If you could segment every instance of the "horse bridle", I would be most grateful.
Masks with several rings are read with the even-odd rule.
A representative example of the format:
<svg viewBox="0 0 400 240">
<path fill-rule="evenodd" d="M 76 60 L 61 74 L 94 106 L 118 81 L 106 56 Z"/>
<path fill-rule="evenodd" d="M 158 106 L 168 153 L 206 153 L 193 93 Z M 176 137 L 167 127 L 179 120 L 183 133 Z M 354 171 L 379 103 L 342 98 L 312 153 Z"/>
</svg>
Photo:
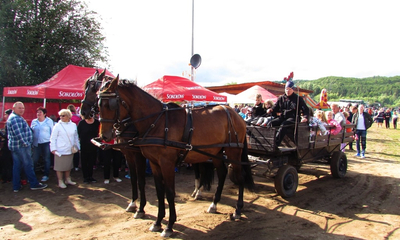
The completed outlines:
<svg viewBox="0 0 400 240">
<path fill-rule="evenodd" d="M 99 118 L 100 123 L 113 123 L 113 127 L 116 132 L 117 136 L 119 135 L 118 132 L 121 133 L 129 126 L 133 123 L 132 119 L 129 115 L 125 118 L 121 120 L 119 119 L 120 111 L 119 103 L 121 103 L 124 107 L 129 113 L 129 107 L 125 101 L 120 99 L 117 89 L 116 92 L 112 93 L 106 92 L 101 92 L 97 94 L 98 102 L 97 106 L 101 106 L 101 101 L 107 99 L 108 101 L 109 108 L 111 111 L 115 111 L 114 118 L 112 119 Z"/>
<path fill-rule="evenodd" d="M 87 94 L 88 96 L 89 89 L 94 92 L 95 92 L 100 88 L 102 84 L 102 80 L 90 80 L 87 87 L 85 91 L 85 98 L 82 100 L 81 101 L 82 104 L 86 104 L 92 107 L 90 109 L 90 115 L 92 116 L 94 116 L 99 112 L 98 105 L 97 93 L 94 101 L 90 101 L 86 99 Z M 94 86 L 92 89 L 91 85 L 95 85 Z"/>
</svg>

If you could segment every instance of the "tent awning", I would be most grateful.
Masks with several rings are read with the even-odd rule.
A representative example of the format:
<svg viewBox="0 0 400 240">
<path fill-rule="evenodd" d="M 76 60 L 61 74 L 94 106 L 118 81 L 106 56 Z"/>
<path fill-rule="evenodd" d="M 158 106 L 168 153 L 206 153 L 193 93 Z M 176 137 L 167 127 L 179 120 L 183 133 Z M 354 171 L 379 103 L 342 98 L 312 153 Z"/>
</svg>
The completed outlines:
<svg viewBox="0 0 400 240">
<path fill-rule="evenodd" d="M 273 94 L 264 88 L 258 85 L 254 85 L 254 86 L 249 88 L 242 92 L 236 95 L 236 100 L 239 101 L 241 99 L 245 100 L 252 99 L 252 102 L 255 102 L 255 98 L 257 94 L 261 94 L 262 98 L 264 102 L 268 100 L 272 100 L 275 103 L 278 97 Z M 239 103 L 247 103 L 245 102 L 236 102 Z"/>
<path fill-rule="evenodd" d="M 227 97 L 223 95 L 219 94 L 207 89 L 200 85 L 186 78 L 181 77 L 177 76 L 163 76 L 163 77 L 143 87 L 143 91 L 144 90 L 158 99 L 164 102 L 175 101 L 192 101 L 215 102 L 227 102 Z"/>
<path fill-rule="evenodd" d="M 24 97 L 29 98 L 52 99 L 82 99 L 84 96 L 84 91 L 83 87 L 86 80 L 94 74 L 97 69 L 100 73 L 104 69 L 99 69 L 75 66 L 73 65 L 69 65 L 63 69 L 52 77 L 46 81 L 40 84 L 33 86 L 5 87 L 3 91 L 3 97 Z M 107 70 L 105 74 L 113 77 L 115 76 L 108 71 Z"/>
</svg>

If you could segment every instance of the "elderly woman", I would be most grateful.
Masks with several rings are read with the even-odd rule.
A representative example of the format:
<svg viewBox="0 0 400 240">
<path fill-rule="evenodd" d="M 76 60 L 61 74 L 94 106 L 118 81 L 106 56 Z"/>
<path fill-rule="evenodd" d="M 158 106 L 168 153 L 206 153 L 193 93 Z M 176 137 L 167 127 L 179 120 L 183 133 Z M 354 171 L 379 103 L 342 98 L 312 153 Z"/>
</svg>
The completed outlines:
<svg viewBox="0 0 400 240">
<path fill-rule="evenodd" d="M 42 156 L 44 160 L 45 165 L 44 166 L 44 174 L 41 180 L 43 182 L 47 181 L 49 178 L 51 156 L 50 153 L 50 138 L 52 130 L 54 124 L 52 120 L 46 116 L 47 112 L 46 108 L 40 107 L 36 109 L 37 118 L 31 121 L 31 128 L 33 131 L 33 161 L 35 165 L 37 164 L 40 156 Z"/>
<path fill-rule="evenodd" d="M 60 121 L 54 126 L 50 139 L 50 149 L 54 155 L 54 170 L 56 171 L 58 180 L 58 184 L 60 188 L 67 188 L 66 184 L 72 185 L 76 185 L 76 182 L 71 181 L 70 172 L 73 167 L 73 158 L 74 154 L 72 151 L 73 145 L 80 149 L 80 145 L 78 136 L 77 127 L 71 120 L 72 114 L 70 110 L 66 109 L 61 109 L 58 113 L 60 117 Z M 65 176 L 65 182 L 63 181 Z"/>
</svg>

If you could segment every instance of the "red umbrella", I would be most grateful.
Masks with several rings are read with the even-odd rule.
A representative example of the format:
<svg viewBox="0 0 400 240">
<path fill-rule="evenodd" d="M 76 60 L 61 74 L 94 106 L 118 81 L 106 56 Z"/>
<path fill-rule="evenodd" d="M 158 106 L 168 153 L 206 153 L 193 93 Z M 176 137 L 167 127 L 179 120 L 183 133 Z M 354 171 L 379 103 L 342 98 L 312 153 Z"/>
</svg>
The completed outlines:
<svg viewBox="0 0 400 240">
<path fill-rule="evenodd" d="M 163 77 L 143 87 L 143 89 L 158 99 L 165 102 L 174 101 L 194 101 L 217 102 L 227 102 L 227 97 L 223 95 L 219 94 L 207 89 L 196 83 L 186 78 L 175 76 L 163 76 Z"/>
</svg>

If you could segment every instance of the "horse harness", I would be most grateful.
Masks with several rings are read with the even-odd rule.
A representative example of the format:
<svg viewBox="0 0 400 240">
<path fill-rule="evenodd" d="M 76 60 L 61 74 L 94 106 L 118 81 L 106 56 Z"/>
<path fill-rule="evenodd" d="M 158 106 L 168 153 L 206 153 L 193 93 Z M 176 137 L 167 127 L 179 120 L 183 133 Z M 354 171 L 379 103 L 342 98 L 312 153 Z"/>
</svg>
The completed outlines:
<svg viewBox="0 0 400 240">
<path fill-rule="evenodd" d="M 246 165 L 251 163 L 245 163 L 217 156 L 200 149 L 213 148 L 233 147 L 240 148 L 244 148 L 244 144 L 238 141 L 237 133 L 233 126 L 231 117 L 229 111 L 225 106 L 221 105 L 224 109 L 227 115 L 228 121 L 228 125 L 229 142 L 225 143 L 208 145 L 191 145 L 194 128 L 193 127 L 193 108 L 185 108 L 186 122 L 181 142 L 177 141 L 172 141 L 168 139 L 169 124 L 168 119 L 168 115 L 171 111 L 182 110 L 182 107 L 170 108 L 168 104 L 163 103 L 163 109 L 159 112 L 153 113 L 140 119 L 134 120 L 129 116 L 121 120 L 119 119 L 120 111 L 119 107 L 120 103 L 129 113 L 129 107 L 126 102 L 119 97 L 118 90 L 112 93 L 104 92 L 98 93 L 98 106 L 101 106 L 101 102 L 105 99 L 107 99 L 110 110 L 115 111 L 114 119 L 108 119 L 100 118 L 99 121 L 102 122 L 114 123 L 113 127 L 118 137 L 120 137 L 129 126 L 134 126 L 134 123 L 138 122 L 157 116 L 154 122 L 149 127 L 144 134 L 140 137 L 141 134 L 131 137 L 133 138 L 124 143 L 110 144 L 97 144 L 92 141 L 92 143 L 103 149 L 115 148 L 117 146 L 127 145 L 136 147 L 145 146 L 161 146 L 181 149 L 177 160 L 177 164 L 183 161 L 189 152 L 190 151 L 194 151 L 212 158 L 218 159 L 228 163 Z M 149 133 L 156 127 L 158 122 L 165 113 L 165 119 L 164 138 L 152 138 L 148 137 Z M 233 129 L 236 141 L 232 143 L 232 135 L 230 129 Z"/>
</svg>

